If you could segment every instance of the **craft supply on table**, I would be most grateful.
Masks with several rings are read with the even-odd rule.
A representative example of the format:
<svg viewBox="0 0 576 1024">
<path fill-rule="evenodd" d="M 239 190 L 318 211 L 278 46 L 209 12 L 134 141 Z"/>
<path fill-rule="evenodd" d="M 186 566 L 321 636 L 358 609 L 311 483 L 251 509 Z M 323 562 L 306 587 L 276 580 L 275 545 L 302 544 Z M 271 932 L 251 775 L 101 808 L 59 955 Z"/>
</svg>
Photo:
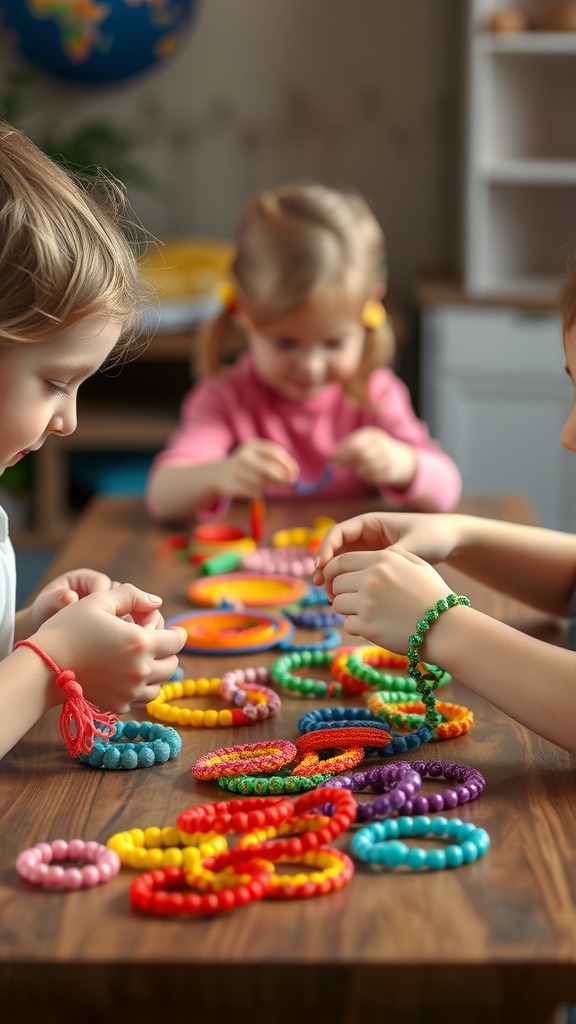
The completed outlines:
<svg viewBox="0 0 576 1024">
<path fill-rule="evenodd" d="M 97 737 L 89 754 L 79 754 L 78 759 L 82 764 L 103 769 L 125 769 L 148 768 L 156 764 L 163 764 L 177 756 L 182 746 L 182 739 L 178 732 L 172 727 L 146 721 L 141 723 L 134 721 L 123 722 L 118 720 L 114 733 L 105 738 Z"/>
<path fill-rule="evenodd" d="M 277 693 L 262 683 L 269 681 L 269 672 L 264 666 L 256 668 L 239 669 L 225 673 L 221 678 L 201 678 L 197 680 L 187 679 L 181 682 L 170 682 L 163 685 L 158 696 L 146 705 L 149 715 L 164 722 L 199 728 L 230 727 L 253 724 L 273 716 L 279 709 L 281 702 Z M 216 695 L 233 706 L 219 710 L 190 709 L 173 705 L 171 701 L 183 698 Z"/>
<path fill-rule="evenodd" d="M 270 610 L 262 611 L 241 612 L 206 610 L 207 611 L 188 612 L 167 620 L 166 626 L 177 625 L 181 626 L 187 631 L 187 639 L 183 651 L 189 653 L 201 653 L 215 655 L 246 654 L 265 650 L 275 646 L 281 639 L 290 639 L 294 633 L 294 625 L 281 613 Z"/>
<path fill-rule="evenodd" d="M 403 867 L 413 870 L 439 870 L 456 867 L 474 862 L 486 853 L 490 845 L 489 834 L 483 829 L 457 818 L 449 819 L 441 816 L 434 818 L 419 816 L 392 818 L 374 822 L 360 829 L 353 837 L 350 844 L 351 853 L 364 862 L 391 869 Z M 425 849 L 405 844 L 401 839 L 410 837 L 418 839 L 423 837 L 444 838 L 454 841 L 444 848 Z"/>
<path fill-rule="evenodd" d="M 385 819 L 395 814 L 401 814 L 408 801 L 412 807 L 412 802 L 422 785 L 422 777 L 411 763 L 401 761 L 374 769 L 378 772 L 379 788 L 379 795 L 370 802 L 358 803 L 355 822 L 362 823 L 377 819 Z M 359 772 L 337 777 L 331 780 L 331 785 L 348 789 L 351 793 L 366 788 L 365 779 L 369 773 Z M 325 808 L 326 812 L 330 814 L 330 808 Z M 358 779 L 363 780 L 360 785 Z"/>
<path fill-rule="evenodd" d="M 265 530 L 265 501 L 261 498 L 256 498 L 251 502 L 250 513 L 250 534 L 256 546 L 259 546 L 264 536 Z"/>
<path fill-rule="evenodd" d="M 317 493 L 326 487 L 333 477 L 335 469 L 334 465 L 328 464 L 320 475 L 316 478 L 312 480 L 306 481 L 300 478 L 295 481 L 292 488 L 298 493 L 304 495 L 311 495 Z"/>
<path fill-rule="evenodd" d="M 394 726 L 401 730 L 410 730 L 421 727 L 425 720 L 426 705 L 421 701 L 410 700 L 390 703 L 383 700 L 381 693 L 375 693 L 368 698 L 368 708 L 380 720 L 386 725 L 390 727 Z M 440 717 L 439 721 L 432 731 L 432 740 L 446 740 L 456 738 L 468 732 L 473 724 L 474 718 L 473 712 L 465 707 L 448 702 L 436 701 L 435 710 Z"/>
<path fill-rule="evenodd" d="M 167 867 L 188 868 L 200 859 L 218 854 L 228 849 L 226 837 L 214 831 L 184 833 L 174 826 L 160 827 L 149 827 L 145 829 L 135 828 L 114 834 L 107 841 L 106 846 L 116 852 L 122 865 L 138 870 L 154 870 Z"/>
<path fill-rule="evenodd" d="M 433 729 L 440 723 L 440 716 L 436 708 L 436 702 L 433 692 L 435 677 L 426 671 L 426 666 L 422 667 L 418 650 L 430 628 L 443 612 L 458 606 L 464 606 L 469 607 L 471 602 L 465 595 L 458 596 L 451 592 L 445 598 L 438 600 L 434 606 L 426 611 L 422 619 L 417 622 L 415 632 L 410 636 L 407 657 L 409 665 L 408 672 L 415 681 L 426 709 L 425 718 L 426 724 Z"/>
<path fill-rule="evenodd" d="M 306 592 L 306 583 L 301 579 L 283 575 L 262 575 L 257 573 L 240 572 L 200 578 L 193 581 L 188 588 L 188 598 L 193 604 L 205 607 L 228 608 L 240 609 L 245 608 L 281 608 L 302 598 Z"/>
<path fill-rule="evenodd" d="M 50 843 L 42 842 L 21 852 L 16 861 L 16 870 L 21 877 L 33 885 L 52 890 L 76 890 L 82 888 L 90 888 L 107 881 L 119 873 L 120 867 L 120 860 L 116 852 L 94 841 L 56 839 Z M 77 861 L 86 863 L 64 867 L 58 862 Z"/>
</svg>

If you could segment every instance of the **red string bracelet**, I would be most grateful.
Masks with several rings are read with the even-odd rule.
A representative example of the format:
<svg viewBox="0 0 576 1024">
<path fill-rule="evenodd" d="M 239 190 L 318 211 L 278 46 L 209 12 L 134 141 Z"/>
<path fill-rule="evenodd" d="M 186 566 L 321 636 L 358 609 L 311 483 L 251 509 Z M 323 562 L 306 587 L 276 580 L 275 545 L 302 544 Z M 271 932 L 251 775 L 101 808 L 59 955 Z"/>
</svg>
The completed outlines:
<svg viewBox="0 0 576 1024">
<path fill-rule="evenodd" d="M 109 740 L 116 731 L 115 724 L 118 720 L 118 716 L 111 713 L 103 713 L 86 699 L 72 669 L 61 670 L 51 657 L 32 641 L 26 638 L 14 644 L 14 650 L 21 646 L 28 646 L 43 659 L 56 675 L 55 683 L 63 690 L 66 696 L 60 715 L 60 730 L 68 751 L 75 759 L 80 753 L 89 754 L 93 747 L 96 735 Z"/>
</svg>

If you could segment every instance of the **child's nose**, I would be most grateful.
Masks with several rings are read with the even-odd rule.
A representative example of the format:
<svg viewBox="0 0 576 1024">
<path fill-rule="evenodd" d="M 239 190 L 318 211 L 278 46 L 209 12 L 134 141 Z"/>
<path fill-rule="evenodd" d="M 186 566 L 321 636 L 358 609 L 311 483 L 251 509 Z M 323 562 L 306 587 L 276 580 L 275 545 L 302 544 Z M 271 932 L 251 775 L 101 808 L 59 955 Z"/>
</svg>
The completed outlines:
<svg viewBox="0 0 576 1024">
<path fill-rule="evenodd" d="M 321 379 L 325 371 L 325 360 L 323 354 L 318 349 L 312 349 L 303 355 L 303 370 L 311 380 Z"/>
<path fill-rule="evenodd" d="M 76 402 L 75 398 L 67 401 L 53 416 L 49 426 L 49 432 L 55 434 L 66 436 L 71 434 L 76 430 L 77 422 Z"/>
<path fill-rule="evenodd" d="M 576 406 L 573 406 L 565 422 L 560 434 L 560 442 L 568 451 L 576 452 Z"/>
</svg>

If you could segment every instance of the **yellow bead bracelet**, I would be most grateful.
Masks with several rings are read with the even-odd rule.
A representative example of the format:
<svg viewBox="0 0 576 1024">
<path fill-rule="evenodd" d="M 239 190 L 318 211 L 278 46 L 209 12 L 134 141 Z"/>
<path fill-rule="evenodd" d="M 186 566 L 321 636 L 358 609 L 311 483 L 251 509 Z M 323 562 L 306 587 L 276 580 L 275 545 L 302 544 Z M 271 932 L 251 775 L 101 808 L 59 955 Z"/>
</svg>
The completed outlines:
<svg viewBox="0 0 576 1024">
<path fill-rule="evenodd" d="M 117 833 L 108 839 L 106 846 L 117 853 L 122 865 L 141 870 L 152 870 L 173 867 L 189 870 L 204 858 L 225 852 L 228 848 L 226 837 L 213 831 L 207 832 L 183 833 L 177 827 L 168 826 L 163 828 L 151 827 L 144 829 L 137 828 Z"/>
</svg>

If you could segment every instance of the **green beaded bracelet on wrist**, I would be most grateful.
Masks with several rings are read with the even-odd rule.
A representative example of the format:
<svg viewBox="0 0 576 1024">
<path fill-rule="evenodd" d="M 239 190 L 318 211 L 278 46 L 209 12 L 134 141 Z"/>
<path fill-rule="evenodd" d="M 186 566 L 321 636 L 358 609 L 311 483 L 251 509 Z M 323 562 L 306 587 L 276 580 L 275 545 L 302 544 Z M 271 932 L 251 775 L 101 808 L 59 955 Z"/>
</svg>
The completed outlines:
<svg viewBox="0 0 576 1024">
<path fill-rule="evenodd" d="M 442 719 L 436 709 L 436 701 L 430 681 L 435 681 L 435 676 L 429 676 L 420 670 L 419 665 L 421 660 L 418 649 L 423 642 L 430 627 L 439 617 L 441 613 L 453 607 L 461 605 L 470 607 L 471 603 L 467 596 L 450 593 L 445 598 L 438 600 L 434 606 L 427 611 L 422 619 L 417 622 L 415 632 L 410 636 L 407 654 L 408 664 L 408 673 L 415 682 L 426 708 L 425 722 L 430 728 L 434 729 Z"/>
</svg>

